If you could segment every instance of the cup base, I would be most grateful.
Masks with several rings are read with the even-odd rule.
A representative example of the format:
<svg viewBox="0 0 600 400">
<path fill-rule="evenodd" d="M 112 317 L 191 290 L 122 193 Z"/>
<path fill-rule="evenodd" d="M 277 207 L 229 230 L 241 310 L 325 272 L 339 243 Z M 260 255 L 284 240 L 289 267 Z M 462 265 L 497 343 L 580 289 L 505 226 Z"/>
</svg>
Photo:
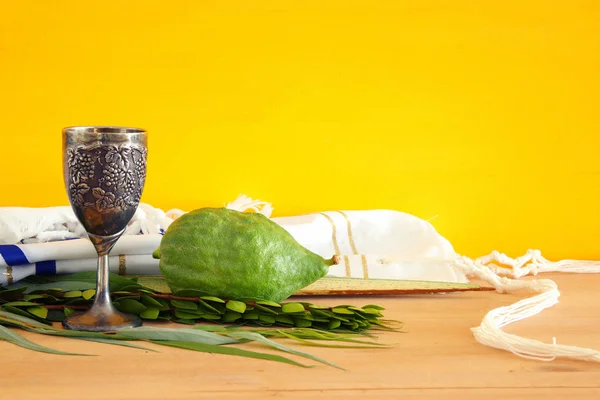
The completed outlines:
<svg viewBox="0 0 600 400">
<path fill-rule="evenodd" d="M 121 329 L 134 328 L 142 325 L 141 318 L 135 315 L 125 314 L 115 310 L 106 311 L 101 309 L 100 313 L 92 308 L 86 312 L 82 313 L 73 314 L 63 320 L 62 324 L 64 328 L 71 330 L 95 332 L 113 332 Z"/>
</svg>

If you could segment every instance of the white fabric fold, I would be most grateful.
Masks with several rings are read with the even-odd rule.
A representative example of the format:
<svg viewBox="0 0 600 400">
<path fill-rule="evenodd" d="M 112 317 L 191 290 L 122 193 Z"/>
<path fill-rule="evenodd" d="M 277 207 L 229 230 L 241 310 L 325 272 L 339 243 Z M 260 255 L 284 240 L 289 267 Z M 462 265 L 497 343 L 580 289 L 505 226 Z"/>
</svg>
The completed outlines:
<svg viewBox="0 0 600 400">
<path fill-rule="evenodd" d="M 31 265 L 42 261 L 52 260 L 56 261 L 63 260 L 92 259 L 96 258 L 97 254 L 94 247 L 88 239 L 75 239 L 69 240 L 27 244 L 15 244 L 21 250 Z M 111 255 L 151 255 L 159 246 L 162 236 L 158 234 L 150 235 L 123 235 L 117 242 L 111 251 Z M 0 267 L 6 267 L 8 264 L 3 257 L 0 249 Z"/>
<path fill-rule="evenodd" d="M 0 207 L 0 244 L 31 243 L 38 243 L 77 238 L 86 238 L 87 234 L 77 219 L 71 207 L 67 206 L 34 208 L 18 207 Z M 159 234 L 165 231 L 176 216 L 180 216 L 183 212 L 179 210 L 170 210 L 166 212 L 141 202 L 136 212 L 126 228 L 125 235 L 152 234 Z"/>
<path fill-rule="evenodd" d="M 329 276 L 345 276 L 363 278 L 377 278 L 455 282 L 467 282 L 465 275 L 459 270 L 452 267 L 452 261 L 458 257 L 450 243 L 438 233 L 430 223 L 409 214 L 390 210 L 365 210 L 361 211 L 333 211 L 289 217 L 281 217 L 271 219 L 288 231 L 300 244 L 323 257 L 329 257 L 333 254 L 343 255 L 341 264 L 330 268 Z"/>
<path fill-rule="evenodd" d="M 325 258 L 329 258 L 335 254 L 342 256 L 340 264 L 330 268 L 328 276 L 459 282 L 467 282 L 466 276 L 452 265 L 452 261 L 458 257 L 449 242 L 438 234 L 431 224 L 409 214 L 390 210 L 366 210 L 362 211 L 332 211 L 297 216 L 273 218 L 274 222 L 286 229 L 300 244 Z M 4 272 L 0 277 L 0 283 L 4 284 L 24 278 L 23 269 L 17 276 L 15 268 L 20 265 L 33 265 L 32 273 L 61 273 L 59 261 L 94 259 L 95 251 L 69 207 L 53 207 L 44 209 L 8 208 L 0 209 L 0 237 L 4 245 L 0 245 L 0 272 L 4 267 Z M 141 204 L 125 233 L 116 243 L 110 255 L 150 255 L 160 244 L 161 235 L 174 219 L 184 214 L 181 210 L 171 210 L 166 213 L 147 204 Z M 243 196 L 226 206 L 241 211 L 251 210 L 266 213 L 268 218 L 272 209 L 268 203 L 255 201 Z M 157 261 L 148 256 L 145 271 L 142 265 L 138 266 L 139 275 L 156 274 Z M 69 267 L 72 272 L 95 269 L 95 264 L 86 262 L 72 262 Z M 70 240 L 59 240 L 68 235 L 78 238 Z M 9 240 L 13 247 L 6 245 Z"/>
<path fill-rule="evenodd" d="M 159 262 L 150 255 L 129 255 L 109 256 L 109 271 L 121 275 L 160 275 Z M 56 274 L 68 274 L 96 270 L 98 261 L 97 258 L 69 259 L 64 259 L 53 261 L 53 267 Z M 39 275 L 39 266 L 34 263 L 15 266 L 11 267 L 12 281 L 16 282 L 32 275 Z M 0 277 L 0 284 L 5 285 L 7 282 L 7 276 L 3 273 Z"/>
</svg>

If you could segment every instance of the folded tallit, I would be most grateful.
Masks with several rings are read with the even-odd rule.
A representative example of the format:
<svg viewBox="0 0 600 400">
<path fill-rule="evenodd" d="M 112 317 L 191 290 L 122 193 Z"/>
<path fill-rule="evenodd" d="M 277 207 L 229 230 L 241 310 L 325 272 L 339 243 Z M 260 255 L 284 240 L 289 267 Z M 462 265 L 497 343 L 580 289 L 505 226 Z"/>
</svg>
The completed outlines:
<svg viewBox="0 0 600 400">
<path fill-rule="evenodd" d="M 342 255 L 342 263 L 330 268 L 328 275 L 367 278 L 381 278 L 459 282 L 468 281 L 463 273 L 452 267 L 450 262 L 457 256 L 449 242 L 438 234 L 430 223 L 408 214 L 390 210 L 367 210 L 363 211 L 330 211 L 320 213 L 271 219 L 289 232 L 301 244 L 313 252 L 328 258 L 335 254 Z M 43 209 L 11 208 L 0 209 L 0 236 L 1 240 L 0 253 L 0 284 L 5 285 L 33 274 L 46 275 L 95 270 L 95 251 L 69 207 L 54 207 Z M 154 275 L 159 274 L 158 261 L 151 257 L 152 252 L 158 247 L 163 233 L 173 220 L 185 213 L 180 210 L 170 210 L 166 213 L 147 204 L 141 204 L 125 233 L 117 242 L 111 253 L 111 269 L 123 274 Z M 226 206 L 241 211 L 253 210 L 267 214 L 271 213 L 270 205 L 243 196 Z M 117 261 L 121 267 L 114 266 Z"/>
</svg>

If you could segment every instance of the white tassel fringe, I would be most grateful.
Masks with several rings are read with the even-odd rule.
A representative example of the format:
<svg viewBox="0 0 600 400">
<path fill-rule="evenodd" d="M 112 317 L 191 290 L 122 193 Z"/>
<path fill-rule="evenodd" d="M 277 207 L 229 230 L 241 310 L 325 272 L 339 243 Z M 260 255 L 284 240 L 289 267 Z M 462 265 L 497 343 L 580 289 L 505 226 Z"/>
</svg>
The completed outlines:
<svg viewBox="0 0 600 400">
<path fill-rule="evenodd" d="M 475 276 L 493 285 L 499 293 L 510 293 L 522 290 L 529 290 L 539 294 L 519 301 L 511 305 L 497 308 L 487 313 L 479 326 L 471 329 L 476 340 L 484 345 L 508 351 L 520 357 L 542 361 L 552 361 L 559 357 L 600 362 L 600 351 L 586 348 L 556 344 L 556 338 L 549 344 L 511 334 L 505 333 L 501 328 L 507 325 L 535 315 L 557 303 L 560 293 L 555 282 L 549 279 L 526 281 L 519 281 L 505 277 L 519 278 L 529 274 L 535 275 L 542 272 L 600 273 L 600 262 L 592 261 L 565 260 L 557 262 L 551 262 L 542 257 L 540 250 L 529 250 L 524 256 L 514 259 L 496 251 L 487 256 L 473 260 L 462 256 L 453 263 L 468 276 Z"/>
</svg>

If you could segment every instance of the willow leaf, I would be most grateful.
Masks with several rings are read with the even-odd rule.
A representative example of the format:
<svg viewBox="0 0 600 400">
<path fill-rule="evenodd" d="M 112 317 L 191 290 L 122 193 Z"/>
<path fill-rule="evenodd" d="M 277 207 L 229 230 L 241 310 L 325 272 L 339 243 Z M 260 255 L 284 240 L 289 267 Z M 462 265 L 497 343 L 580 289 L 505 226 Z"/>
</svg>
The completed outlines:
<svg viewBox="0 0 600 400">
<path fill-rule="evenodd" d="M 228 335 L 238 339 L 243 339 L 256 341 L 267 345 L 278 350 L 286 352 L 292 354 L 310 359 L 339 369 L 344 369 L 337 365 L 321 358 L 308 353 L 296 350 L 270 340 L 259 334 L 254 332 L 233 332 Z"/>
<path fill-rule="evenodd" d="M 238 348 L 189 342 L 179 341 L 152 341 L 152 343 L 202 352 L 218 354 L 231 355 L 280 362 L 308 368 L 313 366 L 302 364 L 288 358 L 276 355 L 245 350 Z"/>
<path fill-rule="evenodd" d="M 87 354 L 82 354 L 66 352 L 46 347 L 33 342 L 16 333 L 1 325 L 0 326 L 0 338 L 6 341 L 24 348 L 35 351 L 53 354 L 64 355 L 85 355 Z"/>
<path fill-rule="evenodd" d="M 32 328 L 28 325 L 22 322 L 9 318 L 1 316 L 0 317 L 0 325 L 11 327 L 16 327 L 30 330 L 31 329 L 38 329 L 36 328 Z"/>
<path fill-rule="evenodd" d="M 0 298 L 5 300 L 9 300 L 15 298 L 21 298 L 22 294 L 29 288 L 23 283 L 19 282 L 19 283 L 13 285 L 9 288 L 0 290 Z"/>
<path fill-rule="evenodd" d="M 45 324 L 31 318 L 20 315 L 18 315 L 14 313 L 6 311 L 0 309 L 0 317 L 17 321 L 23 324 L 26 324 L 31 326 L 43 328 L 47 328 L 49 326 Z"/>
<path fill-rule="evenodd" d="M 145 327 L 125 329 L 119 331 L 118 335 L 133 339 L 150 340 L 162 340 L 173 341 L 190 342 L 213 345 L 218 345 L 236 343 L 235 339 L 210 332 L 188 328 L 166 328 Z"/>
<path fill-rule="evenodd" d="M 57 329 L 50 327 L 45 327 L 41 328 L 24 328 L 33 332 L 46 335 L 55 336 L 67 337 L 74 338 L 102 338 L 109 337 L 113 339 L 130 340 L 129 338 L 115 334 L 110 334 L 110 337 L 106 334 L 99 332 L 92 332 L 71 330 L 61 329 Z"/>
<path fill-rule="evenodd" d="M 352 338 L 357 335 L 372 337 L 374 335 L 366 335 L 362 333 L 358 333 L 353 331 L 349 331 L 348 334 L 344 335 L 337 333 L 311 328 L 293 328 L 291 329 L 276 329 L 278 330 L 260 332 L 258 333 L 275 335 L 278 333 L 285 333 L 290 334 L 295 338 L 315 340 L 336 341 L 370 345 L 379 346 L 387 346 L 385 345 L 371 341 L 365 341 Z"/>
<path fill-rule="evenodd" d="M 148 351 L 157 352 L 159 351 L 149 348 L 145 347 L 132 343 L 122 340 L 110 338 L 102 338 L 98 337 L 94 338 L 90 337 L 79 337 L 76 339 L 83 340 L 100 343 L 109 344 L 123 346 Z"/>
<path fill-rule="evenodd" d="M 341 348 L 360 348 L 364 349 L 371 348 L 383 348 L 390 347 L 389 345 L 381 344 L 374 342 L 362 341 L 350 339 L 326 339 L 329 341 L 339 341 L 359 343 L 363 345 L 348 345 L 330 344 L 320 343 L 295 336 L 292 334 L 284 332 L 281 332 L 281 335 L 290 339 L 297 341 L 306 345 L 318 347 Z M 324 340 L 322 339 L 316 339 L 319 340 Z"/>
<path fill-rule="evenodd" d="M 202 330 L 212 332 L 226 332 L 231 330 L 235 330 L 236 328 L 227 327 L 216 325 L 198 325 L 193 328 L 193 329 L 198 330 Z"/>
<path fill-rule="evenodd" d="M 287 338 L 286 333 L 292 339 L 344 342 L 352 343 L 352 345 L 331 345 L 333 347 L 346 347 L 351 348 L 358 347 L 365 348 L 382 347 L 384 348 L 391 347 L 394 345 L 380 343 L 373 341 L 355 339 L 356 336 L 375 337 L 372 335 L 366 335 L 361 332 L 351 332 L 347 334 L 342 334 L 311 328 L 292 328 L 264 329 L 258 328 L 254 329 L 250 328 L 241 328 L 234 326 L 223 327 L 219 326 L 202 326 L 194 329 L 200 329 L 225 333 L 232 332 L 254 332 L 266 337 Z M 319 347 L 326 347 L 330 345 L 314 342 L 309 342 Z"/>
<path fill-rule="evenodd" d="M 4 305 L 3 308 L 5 311 L 10 313 L 13 315 L 19 315 L 25 318 L 32 318 L 36 320 L 41 323 L 51 324 L 50 323 L 20 308 L 16 307 L 8 306 Z"/>
</svg>

